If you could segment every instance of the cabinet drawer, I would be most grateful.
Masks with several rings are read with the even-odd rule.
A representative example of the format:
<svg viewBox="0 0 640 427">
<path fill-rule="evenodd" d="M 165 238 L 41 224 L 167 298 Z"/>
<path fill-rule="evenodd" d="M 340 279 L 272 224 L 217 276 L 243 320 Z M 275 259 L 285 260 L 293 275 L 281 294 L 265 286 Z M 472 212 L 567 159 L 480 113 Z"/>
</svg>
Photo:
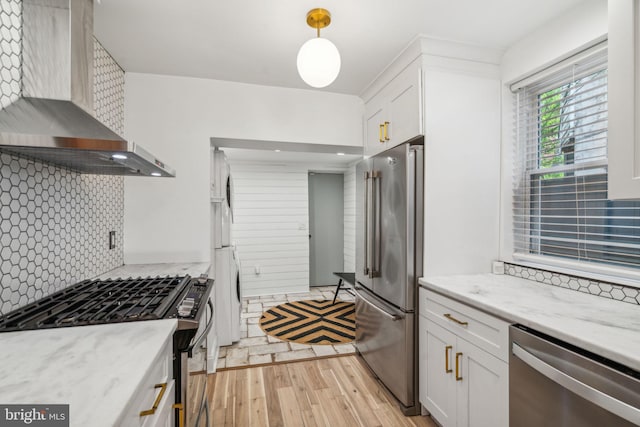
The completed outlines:
<svg viewBox="0 0 640 427">
<path fill-rule="evenodd" d="M 420 287 L 419 296 L 419 314 L 451 331 L 460 337 L 508 363 L 508 329 L 509 323 L 464 304 L 458 302 L 434 292 Z"/>
<path fill-rule="evenodd" d="M 140 417 L 142 427 L 171 427 L 174 423 L 174 415 L 175 413 L 173 408 L 175 389 L 175 380 L 171 380 L 168 384 L 164 395 L 155 413 L 151 415 Z"/>
<path fill-rule="evenodd" d="M 167 413 L 166 405 L 172 406 L 175 400 L 175 386 L 173 378 L 172 352 L 173 348 L 173 340 L 170 336 L 162 349 L 150 367 L 148 372 L 145 377 L 140 383 L 134 395 L 132 396 L 122 419 L 121 426 L 154 426 L 156 425 L 161 413 Z M 155 388 L 156 384 L 166 384 L 166 388 L 154 415 L 140 416 L 140 412 L 147 410 L 152 408 L 162 388 Z"/>
</svg>

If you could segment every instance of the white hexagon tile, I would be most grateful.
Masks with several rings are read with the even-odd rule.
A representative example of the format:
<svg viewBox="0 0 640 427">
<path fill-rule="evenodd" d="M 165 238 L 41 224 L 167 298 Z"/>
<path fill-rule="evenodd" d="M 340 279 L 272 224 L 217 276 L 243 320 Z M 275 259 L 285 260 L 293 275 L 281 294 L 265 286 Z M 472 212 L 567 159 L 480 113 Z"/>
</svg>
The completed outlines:
<svg viewBox="0 0 640 427">
<path fill-rule="evenodd" d="M 86 278 L 90 278 L 121 265 L 123 261 L 123 181 L 121 177 L 82 174 L 34 161 L 14 157 L 7 154 L 0 154 L 0 231 L 0 315 Z M 115 229 L 117 247 L 111 251 L 108 247 L 108 232 Z"/>
<path fill-rule="evenodd" d="M 21 50 L 22 6 L 20 0 L 3 0 L 0 12 L 0 107 L 5 108 L 20 97 L 21 90 Z"/>
<path fill-rule="evenodd" d="M 123 232 L 124 182 L 123 177 L 81 174 L 65 169 L 0 153 L 0 315 L 6 313 L 79 281 L 93 277 L 123 264 Z M 21 69 L 20 56 L 21 0 L 3 0 L 0 9 L 0 107 L 5 108 L 20 96 Z M 97 117 L 118 133 L 124 134 L 124 72 L 96 40 L 94 66 L 94 107 Z M 108 231 L 116 231 L 116 249 L 108 249 Z"/>
<path fill-rule="evenodd" d="M 583 278 L 575 276 L 552 272 L 513 264 L 505 263 L 505 274 L 573 290 L 598 296 L 634 304 L 640 304 L 640 289 L 637 288 Z"/>
</svg>

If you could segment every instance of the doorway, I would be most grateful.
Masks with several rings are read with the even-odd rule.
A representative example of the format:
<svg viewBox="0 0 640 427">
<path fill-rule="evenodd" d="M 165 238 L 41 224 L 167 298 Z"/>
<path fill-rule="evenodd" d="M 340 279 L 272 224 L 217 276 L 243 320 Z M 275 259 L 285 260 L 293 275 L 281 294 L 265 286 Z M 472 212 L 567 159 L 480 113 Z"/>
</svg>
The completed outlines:
<svg viewBox="0 0 640 427">
<path fill-rule="evenodd" d="M 338 279 L 331 273 L 342 271 L 344 267 L 344 174 L 309 172 L 309 179 L 309 262 L 309 286 L 316 286 L 334 285 Z"/>
</svg>

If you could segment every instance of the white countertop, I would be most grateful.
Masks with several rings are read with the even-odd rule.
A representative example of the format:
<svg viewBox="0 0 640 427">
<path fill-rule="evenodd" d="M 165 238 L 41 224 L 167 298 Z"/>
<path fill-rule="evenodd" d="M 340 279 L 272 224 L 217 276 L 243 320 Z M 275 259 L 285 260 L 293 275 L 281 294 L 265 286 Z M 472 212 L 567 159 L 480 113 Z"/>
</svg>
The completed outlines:
<svg viewBox="0 0 640 427">
<path fill-rule="evenodd" d="M 197 277 L 203 274 L 209 274 L 210 263 L 158 263 L 156 264 L 127 264 L 99 275 L 95 278 L 105 279 L 112 278 L 149 277 L 183 275 L 187 274 L 193 277 Z"/>
<path fill-rule="evenodd" d="M 479 274 L 422 278 L 418 279 L 422 286 L 502 318 L 512 323 L 518 323 L 590 351 L 632 368 L 640 372 L 640 305 L 626 303 L 507 275 Z"/>
<path fill-rule="evenodd" d="M 131 398 L 165 343 L 172 335 L 177 325 L 177 320 L 146 321 L 16 332 L 0 333 L 0 404 L 70 404 L 70 426 L 86 427 L 115 426 Z"/>
</svg>

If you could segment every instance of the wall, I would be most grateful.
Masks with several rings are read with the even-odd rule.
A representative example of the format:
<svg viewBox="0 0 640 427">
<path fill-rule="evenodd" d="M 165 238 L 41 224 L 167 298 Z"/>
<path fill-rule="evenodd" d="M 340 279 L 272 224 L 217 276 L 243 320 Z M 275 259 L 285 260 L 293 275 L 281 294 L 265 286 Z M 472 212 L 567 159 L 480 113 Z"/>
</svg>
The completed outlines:
<svg viewBox="0 0 640 427">
<path fill-rule="evenodd" d="M 345 173 L 345 183 L 351 175 L 352 185 L 345 184 L 344 200 L 351 200 L 352 208 L 345 208 L 345 234 L 353 235 L 351 246 L 355 247 L 355 187 L 353 181 L 355 167 L 346 168 L 340 165 L 309 163 L 273 162 L 230 159 L 234 188 L 234 223 L 232 227 L 232 239 L 235 243 L 242 263 L 243 293 L 247 296 L 281 293 L 306 292 L 309 288 L 309 193 L 308 172 Z M 345 245 L 345 257 L 355 258 L 355 249 L 348 250 Z M 260 265 L 260 275 L 255 274 L 255 265 Z M 346 194 L 351 190 L 351 195 Z"/>
<path fill-rule="evenodd" d="M 77 282 L 103 273 L 123 264 L 123 221 L 124 193 L 123 178 L 111 176 L 85 175 L 36 161 L 21 159 L 5 154 L 0 155 L 0 315 L 4 314 Z M 124 73 L 100 45 L 95 43 L 95 66 L 94 107 L 98 117 L 118 132 L 123 132 L 124 86 Z M 2 11 L 13 10 L 13 15 L 20 15 L 21 2 L 2 2 Z M 108 250 L 108 233 L 112 230 L 116 231 L 116 249 Z M 4 20 L 12 14 L 1 13 L 0 24 L 3 29 L 12 25 Z M 3 92 L 3 107 L 9 104 L 4 101 L 15 100 L 18 93 L 8 96 Z M 13 76 L 21 76 L 21 67 L 14 67 Z M 0 79 L 8 75 L 2 72 Z M 5 85 L 0 83 L 0 87 L 4 91 Z M 20 42 L 13 44 L 18 49 Z"/>
<path fill-rule="evenodd" d="M 512 192 L 513 188 L 513 161 L 515 137 L 514 122 L 514 98 L 509 88 L 509 84 L 570 54 L 579 50 L 591 42 L 606 35 L 608 30 L 607 0 L 592 0 L 581 3 L 579 7 L 571 10 L 540 28 L 512 46 L 505 52 L 501 66 L 502 84 L 502 165 L 500 223 L 501 221 L 500 259 L 512 262 L 513 242 Z"/>
<path fill-rule="evenodd" d="M 425 189 L 424 276 L 486 272 L 490 272 L 491 262 L 498 257 L 499 221 L 497 213 L 499 209 L 500 155 L 500 90 L 499 71 L 497 66 L 466 61 L 441 64 L 439 58 L 429 58 L 424 74 L 425 124 Z"/>
<path fill-rule="evenodd" d="M 249 163 L 233 163 L 231 167 L 234 185 L 234 223 L 232 229 L 232 238 L 235 242 L 242 265 L 242 278 L 243 292 L 245 296 L 308 291 L 309 284 L 308 193 L 308 170 L 305 166 Z M 259 266 L 260 273 L 256 274 L 255 266 Z"/>
<path fill-rule="evenodd" d="M 343 271 L 348 272 L 355 272 L 355 229 L 356 215 L 355 200 L 356 196 L 355 183 L 355 163 L 344 174 L 344 267 Z"/>
<path fill-rule="evenodd" d="M 125 199 L 125 261 L 129 263 L 146 262 L 205 261 L 209 260 L 209 137 L 220 137 L 287 141 L 292 142 L 362 146 L 362 102 L 358 97 L 311 90 L 290 89 L 192 78 L 127 73 L 125 120 L 128 138 L 141 144 L 178 171 L 175 179 L 125 179 L 126 190 Z"/>
</svg>

